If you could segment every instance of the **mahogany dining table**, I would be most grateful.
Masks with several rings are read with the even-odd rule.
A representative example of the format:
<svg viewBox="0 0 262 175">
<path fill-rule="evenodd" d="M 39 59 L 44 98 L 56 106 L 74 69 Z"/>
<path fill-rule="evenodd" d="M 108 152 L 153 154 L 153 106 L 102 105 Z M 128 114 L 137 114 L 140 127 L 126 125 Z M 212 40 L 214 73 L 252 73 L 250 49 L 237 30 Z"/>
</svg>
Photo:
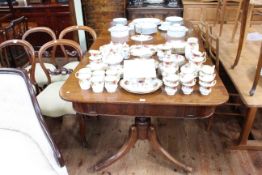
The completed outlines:
<svg viewBox="0 0 262 175">
<path fill-rule="evenodd" d="M 185 95 L 181 92 L 179 92 L 173 96 L 168 96 L 163 87 L 152 93 L 146 94 L 134 94 L 126 91 L 119 86 L 115 93 L 109 93 L 105 91 L 101 93 L 93 93 L 92 90 L 81 90 L 77 79 L 74 74 L 81 68 L 85 67 L 88 63 L 88 55 L 87 55 L 65 82 L 60 91 L 60 95 L 64 100 L 72 102 L 74 108 L 77 113 L 88 115 L 101 115 L 110 117 L 119 116 L 126 118 L 135 118 L 134 124 L 130 126 L 128 139 L 118 152 L 107 159 L 99 162 L 94 166 L 94 170 L 98 171 L 112 164 L 126 154 L 134 145 L 138 139 L 149 140 L 154 149 L 155 149 L 161 153 L 178 167 L 187 172 L 191 172 L 192 168 L 178 161 L 165 149 L 161 145 L 158 139 L 156 128 L 151 122 L 151 118 L 184 118 L 197 119 L 210 117 L 214 114 L 216 107 L 226 102 L 229 97 L 226 89 L 217 73 L 216 78 L 217 82 L 208 96 L 201 95 L 198 90 L 198 85 L 196 85 L 193 94 L 189 95 Z M 99 49 L 100 46 L 110 43 L 111 40 L 109 32 L 105 31 L 96 40 L 91 47 L 91 49 Z M 166 32 L 159 32 L 153 35 L 154 38 L 150 41 L 146 42 L 142 44 L 158 44 L 166 42 Z M 198 37 L 193 30 L 191 23 L 186 23 L 186 26 L 190 26 L 190 32 L 188 32 L 187 37 L 195 35 L 194 36 Z M 132 45 L 141 43 L 137 43 L 129 39 L 127 44 Z M 206 59 L 208 64 L 212 64 L 210 59 Z M 200 49 L 203 50 L 202 44 L 200 42 Z"/>
</svg>

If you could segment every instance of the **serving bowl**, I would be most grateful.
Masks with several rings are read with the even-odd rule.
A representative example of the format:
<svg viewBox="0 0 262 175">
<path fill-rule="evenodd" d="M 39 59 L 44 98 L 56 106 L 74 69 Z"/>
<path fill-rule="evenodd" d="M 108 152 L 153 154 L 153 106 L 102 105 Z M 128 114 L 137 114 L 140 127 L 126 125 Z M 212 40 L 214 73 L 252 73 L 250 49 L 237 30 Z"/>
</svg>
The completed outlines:
<svg viewBox="0 0 262 175">
<path fill-rule="evenodd" d="M 165 20 L 165 21 L 170 23 L 171 24 L 182 24 L 183 22 L 183 18 L 182 17 L 174 16 L 168 16 L 170 17 L 166 17 Z"/>
<path fill-rule="evenodd" d="M 173 25 L 172 25 L 168 28 L 167 33 L 168 36 L 174 38 L 180 38 L 185 37 L 186 33 L 188 30 L 189 29 L 184 26 L 176 25 L 177 24 Z"/>
</svg>

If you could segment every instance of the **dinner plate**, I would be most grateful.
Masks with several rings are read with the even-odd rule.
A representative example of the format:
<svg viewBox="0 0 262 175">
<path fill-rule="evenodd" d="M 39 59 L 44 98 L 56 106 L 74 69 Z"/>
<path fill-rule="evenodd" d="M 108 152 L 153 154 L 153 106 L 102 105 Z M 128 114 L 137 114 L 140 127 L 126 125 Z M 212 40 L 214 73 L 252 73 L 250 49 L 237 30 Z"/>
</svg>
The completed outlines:
<svg viewBox="0 0 262 175">
<path fill-rule="evenodd" d="M 140 86 L 128 85 L 127 80 L 121 80 L 120 83 L 120 87 L 121 87 L 128 92 L 138 94 L 146 94 L 151 93 L 156 91 L 162 86 L 163 82 L 159 79 L 156 79 L 152 81 L 153 84 L 149 86 Z"/>
<path fill-rule="evenodd" d="M 135 35 L 131 37 L 132 40 L 142 42 L 149 41 L 153 39 L 153 37 L 149 35 Z"/>
</svg>

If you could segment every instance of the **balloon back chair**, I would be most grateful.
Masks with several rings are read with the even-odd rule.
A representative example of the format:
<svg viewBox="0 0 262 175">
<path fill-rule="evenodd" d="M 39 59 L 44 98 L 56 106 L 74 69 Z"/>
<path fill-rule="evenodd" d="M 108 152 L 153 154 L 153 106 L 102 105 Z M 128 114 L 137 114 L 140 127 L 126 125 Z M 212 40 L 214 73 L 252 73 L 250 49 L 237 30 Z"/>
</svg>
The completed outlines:
<svg viewBox="0 0 262 175">
<path fill-rule="evenodd" d="M 81 114 L 76 114 L 72 106 L 72 103 L 64 100 L 59 96 L 59 93 L 60 89 L 64 83 L 64 81 L 60 81 L 54 82 L 51 81 L 51 74 L 55 73 L 53 71 L 47 69 L 43 61 L 43 54 L 46 50 L 55 46 L 60 46 L 73 48 L 78 56 L 79 56 L 79 60 L 82 60 L 83 56 L 82 51 L 79 45 L 75 42 L 70 40 L 62 39 L 60 40 L 50 41 L 42 46 L 39 51 L 39 56 L 38 56 L 40 64 L 47 78 L 48 82 L 48 83 L 47 87 L 42 90 L 37 97 L 37 99 L 39 103 L 41 109 L 42 115 L 52 117 L 58 117 L 63 116 L 67 114 L 71 114 L 76 115 L 79 121 L 80 132 L 82 143 L 84 144 L 86 143 L 85 136 L 85 125 L 84 118 Z M 68 70 L 63 67 L 67 62 L 66 58 L 56 57 L 55 58 L 55 66 L 58 67 L 58 71 L 55 72 L 59 72 L 67 77 L 69 73 L 73 70 Z M 64 60 L 64 64 L 62 63 Z"/>
<path fill-rule="evenodd" d="M 7 40 L 1 43 L 0 46 L 1 55 L 4 61 L 6 57 L 6 54 L 2 54 L 7 51 L 7 48 L 12 47 L 20 47 L 24 50 L 27 56 L 28 64 L 23 67 L 20 68 L 24 68 L 28 66 L 29 65 L 33 65 L 29 67 L 31 68 L 29 69 L 27 69 L 27 71 L 31 78 L 32 83 L 35 83 L 35 75 L 34 77 L 33 73 L 35 70 L 35 63 L 34 65 L 35 59 L 35 54 L 34 49 L 31 44 L 26 41 L 18 39 L 14 39 L 10 40 Z"/>
<path fill-rule="evenodd" d="M 12 20 L 9 24 L 9 25 L 3 28 L 4 36 L 4 40 L 17 39 L 21 39 L 23 34 L 28 30 L 28 27 L 27 18 L 23 16 L 22 17 Z M 24 50 L 19 47 L 12 47 L 7 49 L 6 56 L 5 56 L 7 61 L 5 65 L 4 63 L 3 66 L 8 67 L 14 67 L 14 68 L 23 66 L 28 63 L 26 61 L 26 56 Z"/>
<path fill-rule="evenodd" d="M 62 30 L 59 36 L 59 39 L 64 39 L 67 34 L 71 32 L 78 31 L 85 31 L 86 33 L 87 34 L 91 36 L 93 41 L 95 41 L 97 37 L 97 35 L 95 31 L 90 27 L 86 26 L 70 26 Z M 70 51 L 67 50 L 63 47 L 61 47 L 62 50 L 67 59 L 68 59 L 68 55 L 70 55 Z M 73 63 L 75 64 L 71 64 L 70 68 L 73 69 L 78 65 L 78 62 Z"/>
<path fill-rule="evenodd" d="M 48 39 L 45 39 L 43 43 L 31 43 L 35 50 L 35 55 L 38 56 L 38 52 L 41 46 L 47 42 L 51 40 L 56 40 L 56 36 L 54 32 L 50 28 L 46 27 L 36 27 L 26 31 L 22 37 L 23 40 L 27 40 L 29 42 L 30 37 L 35 37 L 37 33 L 37 35 L 42 34 L 39 36 L 46 36 L 44 37 Z M 38 62 L 38 58 L 36 58 L 35 71 L 35 75 L 36 83 L 37 83 L 39 87 L 44 87 L 48 82 L 47 78 L 43 70 Z M 43 54 L 48 58 L 50 54 L 51 56 L 52 57 L 48 60 L 47 61 L 46 59 L 44 64 L 46 68 L 53 72 L 57 69 L 56 68 L 54 64 L 55 62 L 55 58 L 56 46 L 54 46 L 52 50 L 50 51 L 51 52 L 47 51 Z M 61 78 L 60 74 L 52 74 L 51 77 L 52 82 L 59 81 L 61 80 Z M 30 70 L 30 66 L 26 68 Z"/>
<path fill-rule="evenodd" d="M 6 68 L 0 68 L 0 80 L 1 84 L 0 89 L 0 98 L 1 96 L 0 104 L 1 108 L 0 113 L 0 135 L 1 141 L 0 148 L 0 162 L 1 166 L 0 170 L 0 174 L 13 175 L 17 174 L 38 175 L 68 175 L 67 168 L 66 168 L 61 154 L 51 137 L 46 126 L 46 124 L 42 117 L 32 86 L 26 73 L 20 69 Z"/>
</svg>

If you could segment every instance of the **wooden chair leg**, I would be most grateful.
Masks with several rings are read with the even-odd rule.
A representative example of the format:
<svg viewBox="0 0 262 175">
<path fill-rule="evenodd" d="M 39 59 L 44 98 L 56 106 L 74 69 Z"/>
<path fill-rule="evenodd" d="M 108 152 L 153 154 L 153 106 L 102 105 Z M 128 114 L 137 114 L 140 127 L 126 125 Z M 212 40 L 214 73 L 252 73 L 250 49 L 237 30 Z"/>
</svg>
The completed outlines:
<svg viewBox="0 0 262 175">
<path fill-rule="evenodd" d="M 77 112 L 77 117 L 79 125 L 79 132 L 82 144 L 84 147 L 87 147 L 87 142 L 85 134 L 86 129 L 85 116 L 81 114 L 78 114 Z"/>
<path fill-rule="evenodd" d="M 233 70 L 236 67 L 240 59 L 241 54 L 245 39 L 246 35 L 247 25 L 248 23 L 247 22 L 249 18 L 248 16 L 252 16 L 249 14 L 253 14 L 250 11 L 251 8 L 250 9 L 251 4 L 250 6 L 249 3 L 251 1 L 249 0 L 245 0 L 244 2 L 243 0 L 242 16 L 241 23 L 240 34 L 238 47 L 236 57 L 234 63 L 231 67 Z M 245 6 L 249 6 L 249 7 L 247 7 Z"/>
<path fill-rule="evenodd" d="M 253 84 L 251 89 L 249 93 L 251 97 L 252 96 L 253 96 L 255 92 L 258 82 L 260 78 L 260 74 L 262 66 L 262 43 L 261 45 L 260 54 L 257 66 L 255 75 Z"/>
<path fill-rule="evenodd" d="M 225 14 L 226 10 L 227 0 L 224 0 L 222 8 L 220 15 L 220 27 L 219 36 L 221 36 L 222 35 L 223 27 L 225 19 L 223 18 L 225 18 Z"/>
<path fill-rule="evenodd" d="M 238 27 L 239 20 L 241 20 L 242 11 L 241 13 L 242 9 L 241 8 L 242 5 L 240 3 L 237 11 L 237 14 L 235 19 L 234 26 L 231 38 L 231 42 L 233 42 L 235 37 L 236 32 Z"/>
<path fill-rule="evenodd" d="M 220 1 L 218 1 L 216 13 L 216 19 L 214 23 L 214 27 L 215 27 L 219 20 L 221 15 L 220 10 L 220 5 L 221 5 Z"/>
</svg>

